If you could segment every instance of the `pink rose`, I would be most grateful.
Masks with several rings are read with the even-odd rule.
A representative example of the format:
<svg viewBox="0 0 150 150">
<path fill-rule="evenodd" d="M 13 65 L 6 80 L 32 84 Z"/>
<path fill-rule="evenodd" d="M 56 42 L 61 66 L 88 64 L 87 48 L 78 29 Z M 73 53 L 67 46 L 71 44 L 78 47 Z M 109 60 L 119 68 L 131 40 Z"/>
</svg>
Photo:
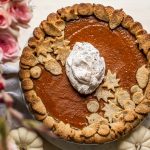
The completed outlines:
<svg viewBox="0 0 150 150">
<path fill-rule="evenodd" d="M 9 2 L 11 0 L 0 0 L 0 5 L 4 4 Z"/>
<path fill-rule="evenodd" d="M 2 8 L 0 8 L 0 27 L 1 29 L 5 29 L 9 27 L 11 25 L 12 19 L 12 18 L 9 13 Z"/>
<path fill-rule="evenodd" d="M 3 55 L 2 60 L 4 62 L 9 61 L 18 57 L 19 47 L 19 46 L 16 40 L 10 33 L 6 32 L 1 32 L 0 37 L 0 53 L 4 54 Z"/>
<path fill-rule="evenodd" d="M 32 17 L 32 13 L 31 8 L 26 4 L 28 3 L 22 2 L 16 2 L 12 3 L 12 4 L 9 10 L 10 14 L 14 17 L 15 20 L 19 22 L 24 24 L 29 22 Z"/>
</svg>

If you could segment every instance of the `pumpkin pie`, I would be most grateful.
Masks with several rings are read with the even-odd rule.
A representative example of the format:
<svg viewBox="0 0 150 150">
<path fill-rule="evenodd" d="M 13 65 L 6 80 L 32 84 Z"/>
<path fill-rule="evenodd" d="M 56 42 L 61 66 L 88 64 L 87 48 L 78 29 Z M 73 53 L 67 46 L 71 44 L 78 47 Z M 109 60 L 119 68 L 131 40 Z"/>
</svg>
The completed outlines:
<svg viewBox="0 0 150 150">
<path fill-rule="evenodd" d="M 99 4 L 82 3 L 60 9 L 55 13 L 50 13 L 46 19 L 37 27 L 33 30 L 33 36 L 29 39 L 28 44 L 24 49 L 20 61 L 20 70 L 19 74 L 23 91 L 27 102 L 31 111 L 37 120 L 41 121 L 51 129 L 54 133 L 67 140 L 85 143 L 102 143 L 115 140 L 128 133 L 139 124 L 150 111 L 150 83 L 149 76 L 150 70 L 149 66 L 150 58 L 150 36 L 143 28 L 141 24 L 128 15 L 121 9 L 117 10 L 112 7 Z"/>
</svg>

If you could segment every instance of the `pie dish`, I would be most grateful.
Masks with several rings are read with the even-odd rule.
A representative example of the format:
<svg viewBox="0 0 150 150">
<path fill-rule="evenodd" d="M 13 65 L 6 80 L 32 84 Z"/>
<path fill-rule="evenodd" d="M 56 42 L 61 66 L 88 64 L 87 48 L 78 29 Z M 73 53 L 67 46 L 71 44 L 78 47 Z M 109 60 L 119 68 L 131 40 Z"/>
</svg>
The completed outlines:
<svg viewBox="0 0 150 150">
<path fill-rule="evenodd" d="M 58 10 L 57 13 L 53 13 L 49 14 L 46 20 L 42 21 L 39 27 L 35 28 L 33 32 L 33 37 L 29 38 L 28 45 L 24 49 L 20 61 L 20 70 L 19 74 L 23 91 L 27 102 L 31 111 L 37 120 L 41 121 L 51 129 L 54 133 L 67 140 L 85 143 L 103 143 L 115 140 L 128 133 L 139 124 L 150 111 L 150 84 L 149 80 L 150 42 L 150 35 L 145 31 L 140 23 L 133 20 L 133 18 L 125 13 L 122 9 L 116 10 L 112 7 L 99 4 L 81 3 Z M 80 94 L 77 90 L 73 88 L 66 74 L 66 61 L 70 54 L 76 42 L 86 42 L 90 43 L 100 51 L 101 56 L 105 59 L 106 67 L 103 81 L 95 91 L 88 95 Z"/>
</svg>

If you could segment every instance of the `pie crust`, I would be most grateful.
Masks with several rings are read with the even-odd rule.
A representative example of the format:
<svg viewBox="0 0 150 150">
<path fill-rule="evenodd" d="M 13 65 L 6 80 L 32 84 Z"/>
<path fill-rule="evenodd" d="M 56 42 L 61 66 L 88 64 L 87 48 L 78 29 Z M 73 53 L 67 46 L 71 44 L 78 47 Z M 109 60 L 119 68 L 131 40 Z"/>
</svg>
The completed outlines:
<svg viewBox="0 0 150 150">
<path fill-rule="evenodd" d="M 20 61 L 20 70 L 19 74 L 23 91 L 27 102 L 36 119 L 41 121 L 51 129 L 54 133 L 67 140 L 71 140 L 76 142 L 93 143 L 102 143 L 112 141 L 128 133 L 139 124 L 150 111 L 150 83 L 149 76 L 150 68 L 149 70 L 150 54 L 150 35 L 145 31 L 140 23 L 133 20 L 133 18 L 125 13 L 122 9 L 116 10 L 112 7 L 99 4 L 81 3 L 58 10 L 57 13 L 51 13 L 38 27 L 34 29 L 33 36 L 29 39 L 28 44 L 24 49 Z M 116 73 L 112 73 L 109 69 L 108 71 L 103 84 L 95 94 L 98 100 L 102 98 L 106 102 L 103 108 L 104 113 L 104 117 L 101 116 L 96 112 L 99 106 L 97 106 L 97 102 L 92 104 L 88 104 L 88 109 L 92 112 L 90 116 L 87 115 L 88 125 L 81 129 L 73 127 L 68 123 L 66 123 L 51 116 L 47 111 L 40 97 L 38 97 L 34 89 L 33 79 L 38 79 L 41 75 L 43 67 L 54 75 L 62 74 L 62 68 L 65 64 L 65 61 L 70 52 L 69 40 L 64 39 L 64 31 L 66 23 L 72 20 L 78 19 L 81 17 L 86 17 L 89 16 L 95 16 L 96 18 L 109 24 L 110 29 L 115 30 L 119 26 L 121 26 L 128 30 L 131 34 L 135 36 L 137 44 L 139 48 L 139 52 L 144 53 L 147 58 L 147 64 L 138 69 L 136 74 L 137 84 L 131 87 L 131 94 L 130 94 L 119 87 L 119 79 L 116 78 Z M 56 59 L 53 58 L 50 53 L 53 53 L 56 57 Z M 110 82 L 110 77 L 113 82 Z"/>
</svg>

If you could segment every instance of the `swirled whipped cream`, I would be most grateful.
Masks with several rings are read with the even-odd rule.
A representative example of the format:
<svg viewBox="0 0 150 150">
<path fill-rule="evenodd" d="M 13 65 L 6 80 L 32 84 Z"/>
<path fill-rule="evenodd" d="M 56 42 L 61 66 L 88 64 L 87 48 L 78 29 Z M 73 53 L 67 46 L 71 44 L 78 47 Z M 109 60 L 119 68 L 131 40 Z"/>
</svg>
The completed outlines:
<svg viewBox="0 0 150 150">
<path fill-rule="evenodd" d="M 102 81 L 104 77 L 105 71 L 105 63 L 104 58 L 100 56 L 99 52 L 94 46 L 89 43 L 85 42 L 79 43 L 81 42 L 76 42 L 71 52 L 66 61 L 66 73 L 72 85 L 79 93 L 84 94 L 89 94 L 93 92 L 99 85 Z"/>
</svg>

